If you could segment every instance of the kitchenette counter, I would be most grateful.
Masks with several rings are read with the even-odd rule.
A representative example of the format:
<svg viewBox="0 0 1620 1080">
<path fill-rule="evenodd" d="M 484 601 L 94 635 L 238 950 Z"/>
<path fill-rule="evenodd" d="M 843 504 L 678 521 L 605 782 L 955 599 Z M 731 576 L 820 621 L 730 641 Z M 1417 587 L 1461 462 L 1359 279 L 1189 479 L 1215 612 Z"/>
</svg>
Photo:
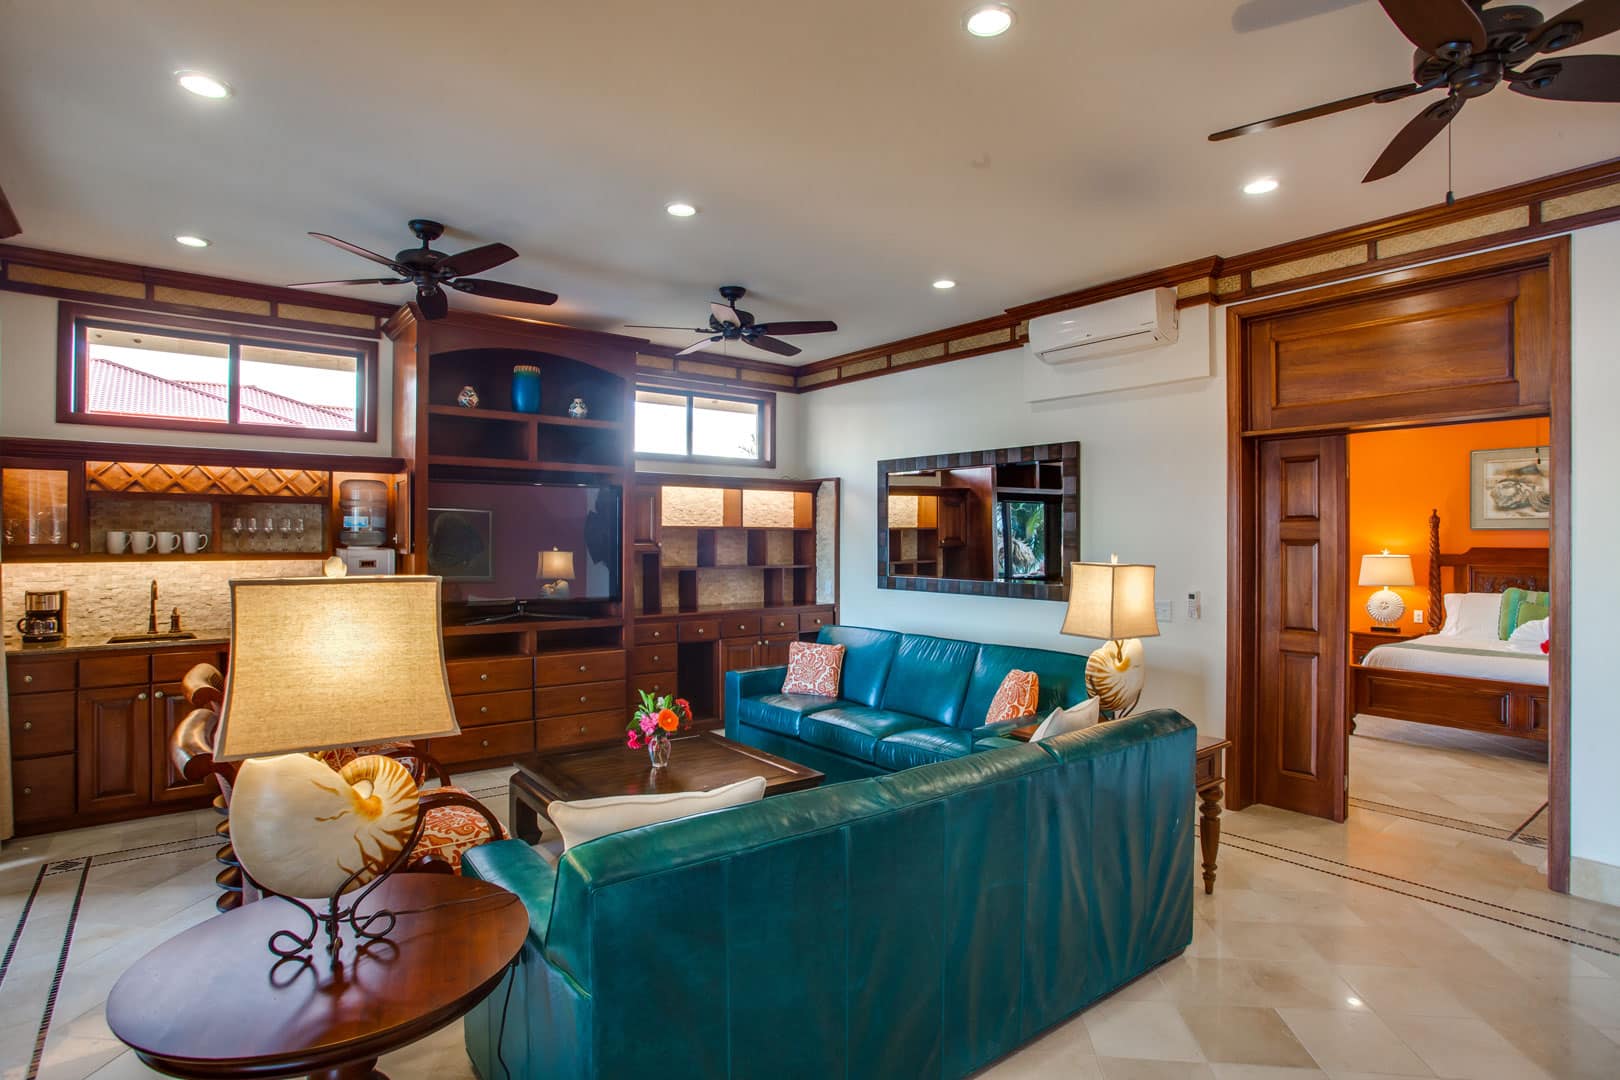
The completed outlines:
<svg viewBox="0 0 1620 1080">
<path fill-rule="evenodd" d="M 229 643 L 229 630 L 216 628 L 192 630 L 195 637 L 110 643 L 104 634 L 70 634 L 61 642 L 25 643 L 16 638 L 8 638 L 3 649 L 6 656 L 38 656 L 45 657 L 102 652 L 125 651 L 183 650 L 224 646 Z"/>
</svg>

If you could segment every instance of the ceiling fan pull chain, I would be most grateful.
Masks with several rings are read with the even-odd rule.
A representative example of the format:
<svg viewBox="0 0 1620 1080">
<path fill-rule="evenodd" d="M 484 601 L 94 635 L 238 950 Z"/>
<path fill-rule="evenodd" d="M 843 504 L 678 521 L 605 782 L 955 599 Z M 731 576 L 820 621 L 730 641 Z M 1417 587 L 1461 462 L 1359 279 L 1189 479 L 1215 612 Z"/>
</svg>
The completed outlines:
<svg viewBox="0 0 1620 1080">
<path fill-rule="evenodd" d="M 1446 205 L 1451 206 L 1455 204 L 1454 182 L 1453 175 L 1453 156 L 1454 124 L 1448 124 L 1446 129 L 1448 145 L 1447 149 L 1448 181 L 1448 188 L 1446 196 Z"/>
</svg>

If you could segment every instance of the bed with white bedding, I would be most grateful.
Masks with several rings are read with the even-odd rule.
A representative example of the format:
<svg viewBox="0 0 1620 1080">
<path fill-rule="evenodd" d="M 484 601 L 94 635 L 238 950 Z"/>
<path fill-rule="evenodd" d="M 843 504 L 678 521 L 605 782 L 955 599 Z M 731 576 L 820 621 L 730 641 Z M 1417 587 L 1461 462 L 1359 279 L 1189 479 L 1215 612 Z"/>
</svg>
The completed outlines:
<svg viewBox="0 0 1620 1080">
<path fill-rule="evenodd" d="M 1368 652 L 1361 662 L 1364 667 L 1542 686 L 1548 685 L 1549 657 L 1537 648 L 1533 652 L 1499 639 L 1470 639 L 1441 634 L 1432 634 L 1408 640 L 1377 646 Z"/>
</svg>

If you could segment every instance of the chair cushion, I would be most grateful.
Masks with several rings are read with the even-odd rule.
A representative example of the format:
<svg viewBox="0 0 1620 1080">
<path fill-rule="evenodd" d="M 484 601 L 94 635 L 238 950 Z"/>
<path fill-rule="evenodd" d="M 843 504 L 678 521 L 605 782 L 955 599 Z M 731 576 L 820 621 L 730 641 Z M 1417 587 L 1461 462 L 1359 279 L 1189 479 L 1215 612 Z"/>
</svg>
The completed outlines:
<svg viewBox="0 0 1620 1080">
<path fill-rule="evenodd" d="M 788 668 L 782 687 L 782 693 L 829 697 L 838 697 L 845 651 L 845 646 L 794 641 L 789 645 Z"/>
<path fill-rule="evenodd" d="M 884 689 L 882 707 L 887 710 L 909 713 L 942 724 L 960 726 L 962 700 L 980 647 L 977 643 L 919 635 L 906 634 L 900 642 Z"/>
<path fill-rule="evenodd" d="M 605 835 L 758 801 L 763 795 L 766 784 L 764 776 L 755 776 L 706 791 L 617 796 L 570 801 L 554 801 L 547 808 L 546 813 L 562 834 L 564 850 Z"/>
<path fill-rule="evenodd" d="M 412 860 L 430 856 L 448 863 L 454 873 L 460 874 L 463 853 L 479 845 L 505 839 L 504 834 L 492 831 L 487 819 L 473 808 L 459 805 L 433 807 L 425 815 L 422 832 L 412 852 Z M 467 794 L 458 787 L 432 790 L 453 790 Z"/>
<path fill-rule="evenodd" d="M 800 733 L 800 721 L 806 715 L 839 705 L 838 698 L 784 693 L 770 693 L 739 700 L 738 719 L 741 724 L 797 738 Z"/>
<path fill-rule="evenodd" d="M 1007 672 L 1015 668 L 1035 672 L 1039 683 L 1039 698 L 1035 715 L 1044 715 L 1054 708 L 1071 706 L 1088 697 L 1083 680 L 1087 655 L 1039 649 L 987 644 L 982 646 L 969 683 L 963 706 L 963 726 L 973 727 L 984 724 L 989 707 Z"/>
<path fill-rule="evenodd" d="M 924 718 L 908 714 L 859 706 L 841 706 L 804 716 L 800 723 L 800 738 L 806 742 L 863 761 L 874 762 L 877 744 L 882 739 L 905 730 L 932 725 Z"/>
<path fill-rule="evenodd" d="M 826 644 L 843 644 L 846 649 L 840 692 L 841 697 L 871 708 L 879 707 L 891 664 L 902 638 L 901 634 L 890 631 L 844 626 L 827 626 L 818 631 L 818 642 Z"/>
<path fill-rule="evenodd" d="M 964 756 L 974 751 L 974 737 L 970 730 L 941 725 L 927 726 L 903 731 L 880 740 L 875 751 L 875 763 L 891 770 L 899 770 Z"/>
</svg>

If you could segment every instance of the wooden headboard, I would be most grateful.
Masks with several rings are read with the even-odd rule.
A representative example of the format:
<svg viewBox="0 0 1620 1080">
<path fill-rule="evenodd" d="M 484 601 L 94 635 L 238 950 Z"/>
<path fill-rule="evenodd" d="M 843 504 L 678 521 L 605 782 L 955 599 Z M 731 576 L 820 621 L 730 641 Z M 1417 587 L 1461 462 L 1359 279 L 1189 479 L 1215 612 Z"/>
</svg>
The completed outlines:
<svg viewBox="0 0 1620 1080">
<path fill-rule="evenodd" d="M 1430 565 L 1428 582 L 1430 597 L 1427 625 L 1431 633 L 1438 632 L 1443 623 L 1444 601 L 1443 567 L 1452 569 L 1452 592 L 1484 592 L 1499 593 L 1513 587 L 1546 592 L 1551 588 L 1547 547 L 1474 547 L 1458 554 L 1445 554 L 1440 551 L 1439 533 L 1440 519 L 1436 509 L 1429 519 L 1430 534 L 1429 545 Z"/>
</svg>

